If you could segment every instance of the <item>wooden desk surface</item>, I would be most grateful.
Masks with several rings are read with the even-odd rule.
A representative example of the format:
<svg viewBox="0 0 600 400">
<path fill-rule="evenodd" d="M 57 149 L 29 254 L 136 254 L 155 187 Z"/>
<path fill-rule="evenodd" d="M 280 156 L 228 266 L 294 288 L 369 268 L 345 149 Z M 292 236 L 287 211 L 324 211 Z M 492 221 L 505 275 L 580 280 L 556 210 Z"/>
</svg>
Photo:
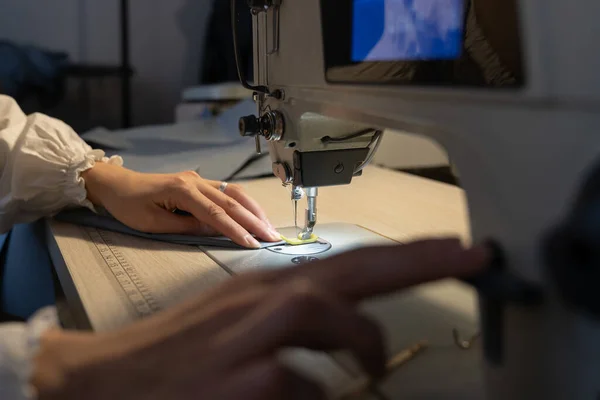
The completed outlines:
<svg viewBox="0 0 600 400">
<path fill-rule="evenodd" d="M 399 241 L 406 241 L 426 236 L 458 235 L 468 242 L 469 234 L 465 199 L 463 192 L 458 188 L 405 174 L 370 166 L 351 186 L 321 188 L 318 199 L 319 223 L 336 222 L 354 223 Z M 99 331 L 111 330 L 133 321 L 137 315 L 84 229 L 73 225 L 49 221 L 49 234 L 51 254 L 69 303 L 80 323 Z M 134 265 L 150 289 L 159 308 L 165 308 L 229 278 L 228 274 L 197 248 L 162 243 L 116 234 L 112 237 L 130 264 Z M 457 327 L 470 334 L 477 328 L 473 292 L 454 281 L 450 280 L 421 287 L 407 294 L 401 294 L 391 307 L 389 302 L 377 302 L 366 306 L 375 314 L 386 320 L 383 324 L 396 330 L 399 323 L 407 345 L 429 334 L 422 329 L 441 329 L 444 333 L 433 335 L 442 347 L 451 345 L 451 327 Z M 276 178 L 242 183 L 248 193 L 261 203 L 275 226 L 293 226 L 292 207 L 287 189 L 282 187 Z M 402 314 L 416 318 L 424 318 L 425 313 L 431 321 L 406 324 L 406 319 L 397 317 Z M 444 326 L 435 328 L 440 322 Z"/>
</svg>

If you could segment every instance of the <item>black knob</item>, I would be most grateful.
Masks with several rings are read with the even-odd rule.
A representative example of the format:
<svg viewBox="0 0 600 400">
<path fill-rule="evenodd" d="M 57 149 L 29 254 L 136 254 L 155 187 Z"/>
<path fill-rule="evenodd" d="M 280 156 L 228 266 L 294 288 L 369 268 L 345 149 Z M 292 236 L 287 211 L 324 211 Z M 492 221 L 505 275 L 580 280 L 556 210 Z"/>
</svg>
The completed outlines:
<svg viewBox="0 0 600 400">
<path fill-rule="evenodd" d="M 240 135 L 245 137 L 248 136 L 252 137 L 258 135 L 260 132 L 260 122 L 257 117 L 253 115 L 248 115 L 250 116 L 241 117 L 239 121 L 239 127 Z"/>
</svg>

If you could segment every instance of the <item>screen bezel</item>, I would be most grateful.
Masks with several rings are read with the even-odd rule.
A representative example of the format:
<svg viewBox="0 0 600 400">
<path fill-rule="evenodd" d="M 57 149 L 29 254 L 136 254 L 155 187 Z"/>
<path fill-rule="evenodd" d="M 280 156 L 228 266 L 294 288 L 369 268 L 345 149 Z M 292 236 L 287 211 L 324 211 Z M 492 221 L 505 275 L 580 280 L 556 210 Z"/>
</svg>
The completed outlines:
<svg viewBox="0 0 600 400">
<path fill-rule="evenodd" d="M 325 80 L 332 84 L 363 84 L 437 86 L 489 87 L 485 82 L 469 81 L 458 82 L 454 75 L 455 68 L 465 55 L 463 50 L 457 59 L 393 61 L 353 61 L 352 53 L 353 49 L 353 22 L 354 0 L 320 0 L 321 9 Z M 382 70 L 405 67 L 420 72 L 405 79 L 396 77 L 391 80 L 387 78 L 378 76 L 368 77 L 358 71 L 363 71 L 375 68 Z M 461 47 L 464 47 L 468 11 L 471 6 L 471 0 L 464 0 L 462 21 L 463 27 L 463 35 Z M 510 88 L 521 87 L 524 83 L 521 76 L 515 85 L 509 86 Z"/>
</svg>

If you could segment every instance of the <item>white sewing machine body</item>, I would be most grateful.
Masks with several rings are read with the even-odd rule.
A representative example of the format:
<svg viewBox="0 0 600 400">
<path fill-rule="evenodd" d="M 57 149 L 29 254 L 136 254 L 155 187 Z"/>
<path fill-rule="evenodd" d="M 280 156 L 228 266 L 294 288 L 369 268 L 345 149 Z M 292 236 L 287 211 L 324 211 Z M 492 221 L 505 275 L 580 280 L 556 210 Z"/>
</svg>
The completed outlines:
<svg viewBox="0 0 600 400">
<path fill-rule="evenodd" d="M 492 311 L 483 300 L 481 308 L 485 342 L 496 341 L 495 360 L 486 355 L 487 398 L 493 399 L 592 399 L 600 397 L 600 323 L 559 296 L 558 281 L 552 278 L 544 256 L 548 249 L 544 242 L 550 231 L 568 216 L 585 180 L 596 165 L 600 151 L 600 48 L 598 44 L 600 4 L 597 0 L 474 0 L 467 6 L 477 20 L 505 31 L 504 42 L 487 43 L 494 51 L 483 56 L 492 64 L 474 64 L 491 66 L 500 58 L 503 71 L 481 71 L 483 79 L 475 83 L 454 76 L 473 29 L 468 18 L 464 18 L 462 53 L 445 64 L 407 61 L 358 62 L 350 57 L 353 0 L 278 0 L 249 2 L 254 4 L 255 85 L 267 87 L 271 95 L 257 95 L 260 115 L 276 110 L 283 116 L 284 130 L 268 144 L 273 163 L 288 164 L 288 182 L 302 186 L 302 163 L 293 166 L 299 153 L 339 149 L 365 148 L 372 137 L 363 136 L 331 147 L 322 141 L 323 136 L 339 137 L 368 127 L 396 129 L 426 135 L 443 145 L 460 175 L 461 184 L 467 193 L 473 241 L 492 239 L 504 250 L 506 271 L 543 289 L 544 301 L 539 305 L 503 304 L 500 310 Z M 436 73 L 446 71 L 451 76 L 438 80 Z M 399 0 L 385 0 L 386 7 L 393 7 Z M 494 317 L 493 331 L 484 323 Z"/>
</svg>

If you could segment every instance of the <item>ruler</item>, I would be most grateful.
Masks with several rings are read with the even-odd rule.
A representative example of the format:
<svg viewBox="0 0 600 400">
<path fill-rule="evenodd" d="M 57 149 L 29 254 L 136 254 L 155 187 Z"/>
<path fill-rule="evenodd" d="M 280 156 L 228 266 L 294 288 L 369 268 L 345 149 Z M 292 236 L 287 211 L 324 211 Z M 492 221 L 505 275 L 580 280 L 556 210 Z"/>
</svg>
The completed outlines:
<svg viewBox="0 0 600 400">
<path fill-rule="evenodd" d="M 150 291 L 139 276 L 134 266 L 129 263 L 106 232 L 90 227 L 84 227 L 84 229 L 92 241 L 103 258 L 106 264 L 125 293 L 128 299 L 136 311 L 139 317 L 146 317 L 160 310 L 159 304 L 155 301 Z"/>
</svg>

